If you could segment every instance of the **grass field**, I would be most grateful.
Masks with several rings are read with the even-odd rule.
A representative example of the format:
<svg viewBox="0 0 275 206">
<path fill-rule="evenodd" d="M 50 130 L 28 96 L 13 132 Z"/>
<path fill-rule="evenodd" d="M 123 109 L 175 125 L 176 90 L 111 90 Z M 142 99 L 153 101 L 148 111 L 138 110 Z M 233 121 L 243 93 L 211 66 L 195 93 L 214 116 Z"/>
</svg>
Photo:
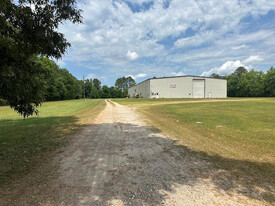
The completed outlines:
<svg viewBox="0 0 275 206">
<path fill-rule="evenodd" d="M 11 109 L 5 106 L 0 107 L 0 186 L 7 182 L 16 175 L 23 175 L 29 172 L 40 159 L 46 157 L 44 156 L 66 142 L 66 137 L 76 131 L 84 125 L 92 122 L 93 118 L 104 108 L 105 104 L 104 100 L 70 100 L 66 101 L 48 102 L 43 104 L 39 109 L 39 116 L 29 118 L 25 120 Z"/>
<path fill-rule="evenodd" d="M 264 199 L 269 202 L 275 201 L 275 197 L 272 193 L 271 185 L 275 186 L 275 98 L 229 98 L 227 102 L 196 102 L 183 99 L 177 102 L 170 99 L 153 100 L 147 99 L 115 99 L 116 102 L 134 107 L 148 121 L 148 125 L 152 126 L 158 129 L 166 135 L 176 140 L 178 145 L 186 147 L 190 152 L 207 159 L 217 171 L 226 171 L 230 173 L 233 182 L 237 182 L 249 188 L 253 191 L 253 187 L 263 188 L 263 191 L 267 191 Z"/>
<path fill-rule="evenodd" d="M 141 98 L 128 98 L 126 99 L 114 99 L 115 102 L 125 105 L 138 105 L 142 106 L 147 105 L 160 104 L 164 103 L 164 104 L 173 102 L 177 102 L 178 103 L 184 101 L 182 102 L 195 101 L 200 101 L 203 99 L 187 98 L 177 98 L 179 99 L 171 98 L 161 98 L 157 99 L 155 98 L 151 99 Z"/>
<path fill-rule="evenodd" d="M 163 132 L 165 132 L 179 139 L 182 143 L 195 150 L 202 151 L 212 154 L 217 154 L 227 157 L 264 162 L 275 163 L 275 98 L 247 99 L 232 99 L 241 101 L 215 102 L 196 102 L 188 103 L 189 99 L 177 99 L 178 103 L 170 99 L 160 99 L 160 101 L 153 99 L 117 99 L 116 102 L 124 104 L 141 106 L 139 111 L 144 114 L 151 123 Z"/>
</svg>

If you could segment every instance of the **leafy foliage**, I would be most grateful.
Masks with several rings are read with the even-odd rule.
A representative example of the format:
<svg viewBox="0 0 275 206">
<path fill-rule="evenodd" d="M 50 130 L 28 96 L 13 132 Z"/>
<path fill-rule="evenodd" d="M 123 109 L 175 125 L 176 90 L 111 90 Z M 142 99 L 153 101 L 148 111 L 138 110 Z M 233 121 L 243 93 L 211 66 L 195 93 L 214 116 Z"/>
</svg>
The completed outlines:
<svg viewBox="0 0 275 206">
<path fill-rule="evenodd" d="M 66 100 L 73 99 L 77 99 L 84 98 L 85 93 L 85 98 L 89 98 L 93 99 L 100 98 L 120 98 L 128 96 L 128 90 L 126 89 L 122 90 L 118 88 L 114 87 L 109 87 L 106 85 L 101 86 L 100 80 L 96 79 L 79 80 L 74 77 L 67 69 L 61 68 L 53 61 L 46 57 L 40 57 L 35 60 L 41 65 L 41 68 L 47 72 L 48 78 L 43 80 L 44 88 L 44 97 L 42 97 L 47 101 Z"/>
<path fill-rule="evenodd" d="M 269 71 L 267 71 L 267 73 L 264 77 L 264 83 L 265 93 L 267 97 L 275 97 L 275 68 L 271 67 Z"/>
<path fill-rule="evenodd" d="M 216 74 L 212 74 L 211 77 L 222 78 L 228 79 L 227 83 L 228 95 L 230 97 L 274 97 L 275 95 L 275 69 L 272 67 L 268 70 L 266 74 L 264 72 L 260 71 L 256 71 L 254 70 L 248 71 L 243 67 L 238 67 L 232 74 L 228 76 L 220 76 Z"/>
<path fill-rule="evenodd" d="M 42 66 L 48 70 L 50 74 L 50 76 L 46 81 L 46 90 L 45 99 L 49 101 L 58 100 L 74 99 L 78 99 L 82 97 L 82 86 L 80 81 L 76 79 L 73 75 L 69 73 L 67 69 L 60 69 L 58 65 L 54 62 L 44 57 L 42 57 L 38 59 Z"/>
<path fill-rule="evenodd" d="M 135 85 L 136 83 L 134 79 L 130 76 L 126 77 L 123 76 L 122 78 L 118 78 L 115 83 L 115 86 L 119 89 L 124 90 L 129 88 L 130 87 Z"/>
<path fill-rule="evenodd" d="M 38 112 L 36 107 L 40 105 L 43 100 L 46 93 L 46 82 L 50 77 L 49 71 L 43 67 L 37 59 L 37 55 L 59 58 L 63 55 L 69 45 L 63 34 L 58 32 L 57 28 L 62 21 L 67 20 L 77 23 L 81 23 L 81 11 L 77 9 L 75 0 L 20 0 L 17 2 L 10 0 L 0 0 L 0 57 L 0 98 L 6 100 L 10 106 L 25 117 Z"/>
</svg>

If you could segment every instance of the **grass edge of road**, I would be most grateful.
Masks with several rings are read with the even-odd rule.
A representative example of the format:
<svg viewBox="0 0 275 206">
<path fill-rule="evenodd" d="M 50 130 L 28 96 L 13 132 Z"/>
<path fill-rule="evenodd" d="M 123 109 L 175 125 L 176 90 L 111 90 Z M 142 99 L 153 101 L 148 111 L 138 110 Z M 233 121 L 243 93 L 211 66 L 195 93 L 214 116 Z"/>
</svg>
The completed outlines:
<svg viewBox="0 0 275 206">
<path fill-rule="evenodd" d="M 41 116 L 35 117 L 31 117 L 25 120 L 19 117 L 8 119 L 0 119 L 0 134 L 9 134 L 4 137 L 0 138 L 0 159 L 1 163 L 0 168 L 0 188 L 7 186 L 12 183 L 16 179 L 23 177 L 28 174 L 34 169 L 42 163 L 46 162 L 46 159 L 51 158 L 54 153 L 60 148 L 67 145 L 71 137 L 87 125 L 92 123 L 96 116 L 105 108 L 106 104 L 103 100 L 88 100 L 84 102 L 81 100 L 71 100 L 67 101 L 47 102 L 41 107 Z M 64 104 L 69 107 L 62 112 L 58 109 Z M 54 114 L 42 114 L 46 107 L 47 111 Z M 70 110 L 70 104 L 76 108 Z M 10 108 L 6 107 L 1 109 L 6 111 Z M 13 117 L 14 116 L 11 109 L 9 113 Z M 58 110 L 57 112 L 52 111 Z"/>
<path fill-rule="evenodd" d="M 165 106 L 166 104 L 161 103 L 152 105 L 146 104 L 142 104 L 142 101 L 137 101 L 137 105 L 133 104 L 134 100 L 127 105 L 127 101 L 123 100 L 117 101 L 113 100 L 118 103 L 122 102 L 124 106 L 125 105 L 129 106 L 133 109 L 137 111 L 145 121 L 148 126 L 157 129 L 166 136 L 176 141 L 175 145 L 176 144 L 182 146 L 190 152 L 195 155 L 197 155 L 210 162 L 211 167 L 213 167 L 213 171 L 223 171 L 229 174 L 228 181 L 238 185 L 238 184 L 247 188 L 251 188 L 250 192 L 256 191 L 259 189 L 264 191 L 261 193 L 263 200 L 265 204 L 269 205 L 275 202 L 275 198 L 272 194 L 272 185 L 274 185 L 275 173 L 275 167 L 272 163 L 262 162 L 258 162 L 253 160 L 241 159 L 236 159 L 232 157 L 219 154 L 201 150 L 197 147 L 193 147 L 187 144 L 181 138 L 185 131 L 191 135 L 195 135 L 193 128 L 187 128 L 179 127 L 179 120 L 173 116 L 160 114 L 161 107 Z M 258 101 L 258 99 L 249 99 L 249 103 L 250 102 Z M 177 105 L 178 104 L 170 105 L 171 100 L 166 103 L 171 106 Z M 273 102 L 275 98 L 268 100 Z M 212 177 L 210 179 L 216 179 L 218 178 Z M 260 101 L 267 102 L 265 99 Z M 183 102 L 179 102 L 180 105 Z M 208 102 L 202 102 L 203 104 Z M 196 102 L 194 105 L 198 105 Z"/>
</svg>

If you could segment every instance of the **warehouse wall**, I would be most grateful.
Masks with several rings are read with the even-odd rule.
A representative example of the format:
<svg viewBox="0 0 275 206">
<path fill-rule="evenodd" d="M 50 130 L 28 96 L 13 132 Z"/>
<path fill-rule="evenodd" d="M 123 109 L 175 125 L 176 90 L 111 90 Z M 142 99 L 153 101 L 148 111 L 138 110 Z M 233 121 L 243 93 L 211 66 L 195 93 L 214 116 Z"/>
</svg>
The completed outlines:
<svg viewBox="0 0 275 206">
<path fill-rule="evenodd" d="M 187 76 L 185 77 L 162 78 L 156 79 L 150 79 L 143 82 L 133 87 L 129 88 L 128 93 L 131 97 L 135 97 L 136 94 L 139 94 L 139 97 L 146 98 L 193 98 L 193 80 L 200 80 L 200 79 L 205 81 L 204 90 L 204 98 L 227 98 L 227 80 L 208 78 Z"/>
<path fill-rule="evenodd" d="M 140 98 L 150 98 L 150 80 L 147 80 L 139 84 L 128 89 L 128 94 L 129 94 L 131 98 L 138 94 Z"/>
<path fill-rule="evenodd" d="M 150 83 L 151 98 L 152 98 L 156 97 L 155 93 L 158 93 L 158 97 L 161 98 L 190 98 L 192 94 L 192 77 L 177 77 L 175 78 L 151 79 L 150 81 L 151 85 Z M 154 93 L 154 95 L 151 94 Z"/>
<path fill-rule="evenodd" d="M 217 79 L 205 78 L 205 97 L 208 98 L 226 98 L 227 96 L 227 81 L 222 79 Z"/>
</svg>

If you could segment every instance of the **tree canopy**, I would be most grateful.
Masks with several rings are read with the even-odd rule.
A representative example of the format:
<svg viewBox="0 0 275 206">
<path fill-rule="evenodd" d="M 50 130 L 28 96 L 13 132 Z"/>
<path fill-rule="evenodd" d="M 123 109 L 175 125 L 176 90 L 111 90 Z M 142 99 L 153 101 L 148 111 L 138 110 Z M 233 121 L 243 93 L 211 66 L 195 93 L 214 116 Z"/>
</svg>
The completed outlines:
<svg viewBox="0 0 275 206">
<path fill-rule="evenodd" d="M 265 74 L 263 71 L 257 71 L 253 70 L 247 71 L 247 69 L 243 67 L 238 67 L 231 75 L 225 76 L 220 76 L 216 74 L 212 74 L 211 77 L 222 78 L 228 79 L 227 84 L 227 92 L 229 97 L 274 97 L 275 95 L 275 70 L 272 66 Z"/>
<path fill-rule="evenodd" d="M 6 100 L 10 106 L 25 117 L 38 112 L 36 108 L 44 99 L 47 90 L 46 83 L 51 77 L 49 71 L 37 60 L 37 56 L 45 56 L 59 59 L 70 45 L 67 41 L 62 33 L 58 32 L 57 28 L 63 20 L 68 20 L 78 24 L 82 22 L 79 8 L 77 9 L 75 0 L 21 0 L 17 1 L 7 0 L 0 0 L 0 53 L 1 57 L 0 62 L 0 98 Z"/>
<path fill-rule="evenodd" d="M 68 70 L 64 68 L 60 68 L 55 62 L 45 57 L 41 57 L 36 60 L 42 67 L 49 74 L 49 78 L 45 79 L 44 82 L 45 95 L 44 97 L 46 101 L 66 100 L 70 99 L 91 98 L 122 98 L 128 96 L 128 89 L 123 90 L 112 86 L 110 88 L 106 85 L 101 86 L 101 81 L 95 78 L 91 79 L 79 80 L 72 75 Z"/>
<path fill-rule="evenodd" d="M 115 83 L 115 86 L 119 89 L 120 89 L 124 90 L 129 88 L 130 87 L 135 85 L 136 83 L 134 79 L 130 76 L 126 77 L 123 76 L 122 78 L 118 78 Z"/>
</svg>

